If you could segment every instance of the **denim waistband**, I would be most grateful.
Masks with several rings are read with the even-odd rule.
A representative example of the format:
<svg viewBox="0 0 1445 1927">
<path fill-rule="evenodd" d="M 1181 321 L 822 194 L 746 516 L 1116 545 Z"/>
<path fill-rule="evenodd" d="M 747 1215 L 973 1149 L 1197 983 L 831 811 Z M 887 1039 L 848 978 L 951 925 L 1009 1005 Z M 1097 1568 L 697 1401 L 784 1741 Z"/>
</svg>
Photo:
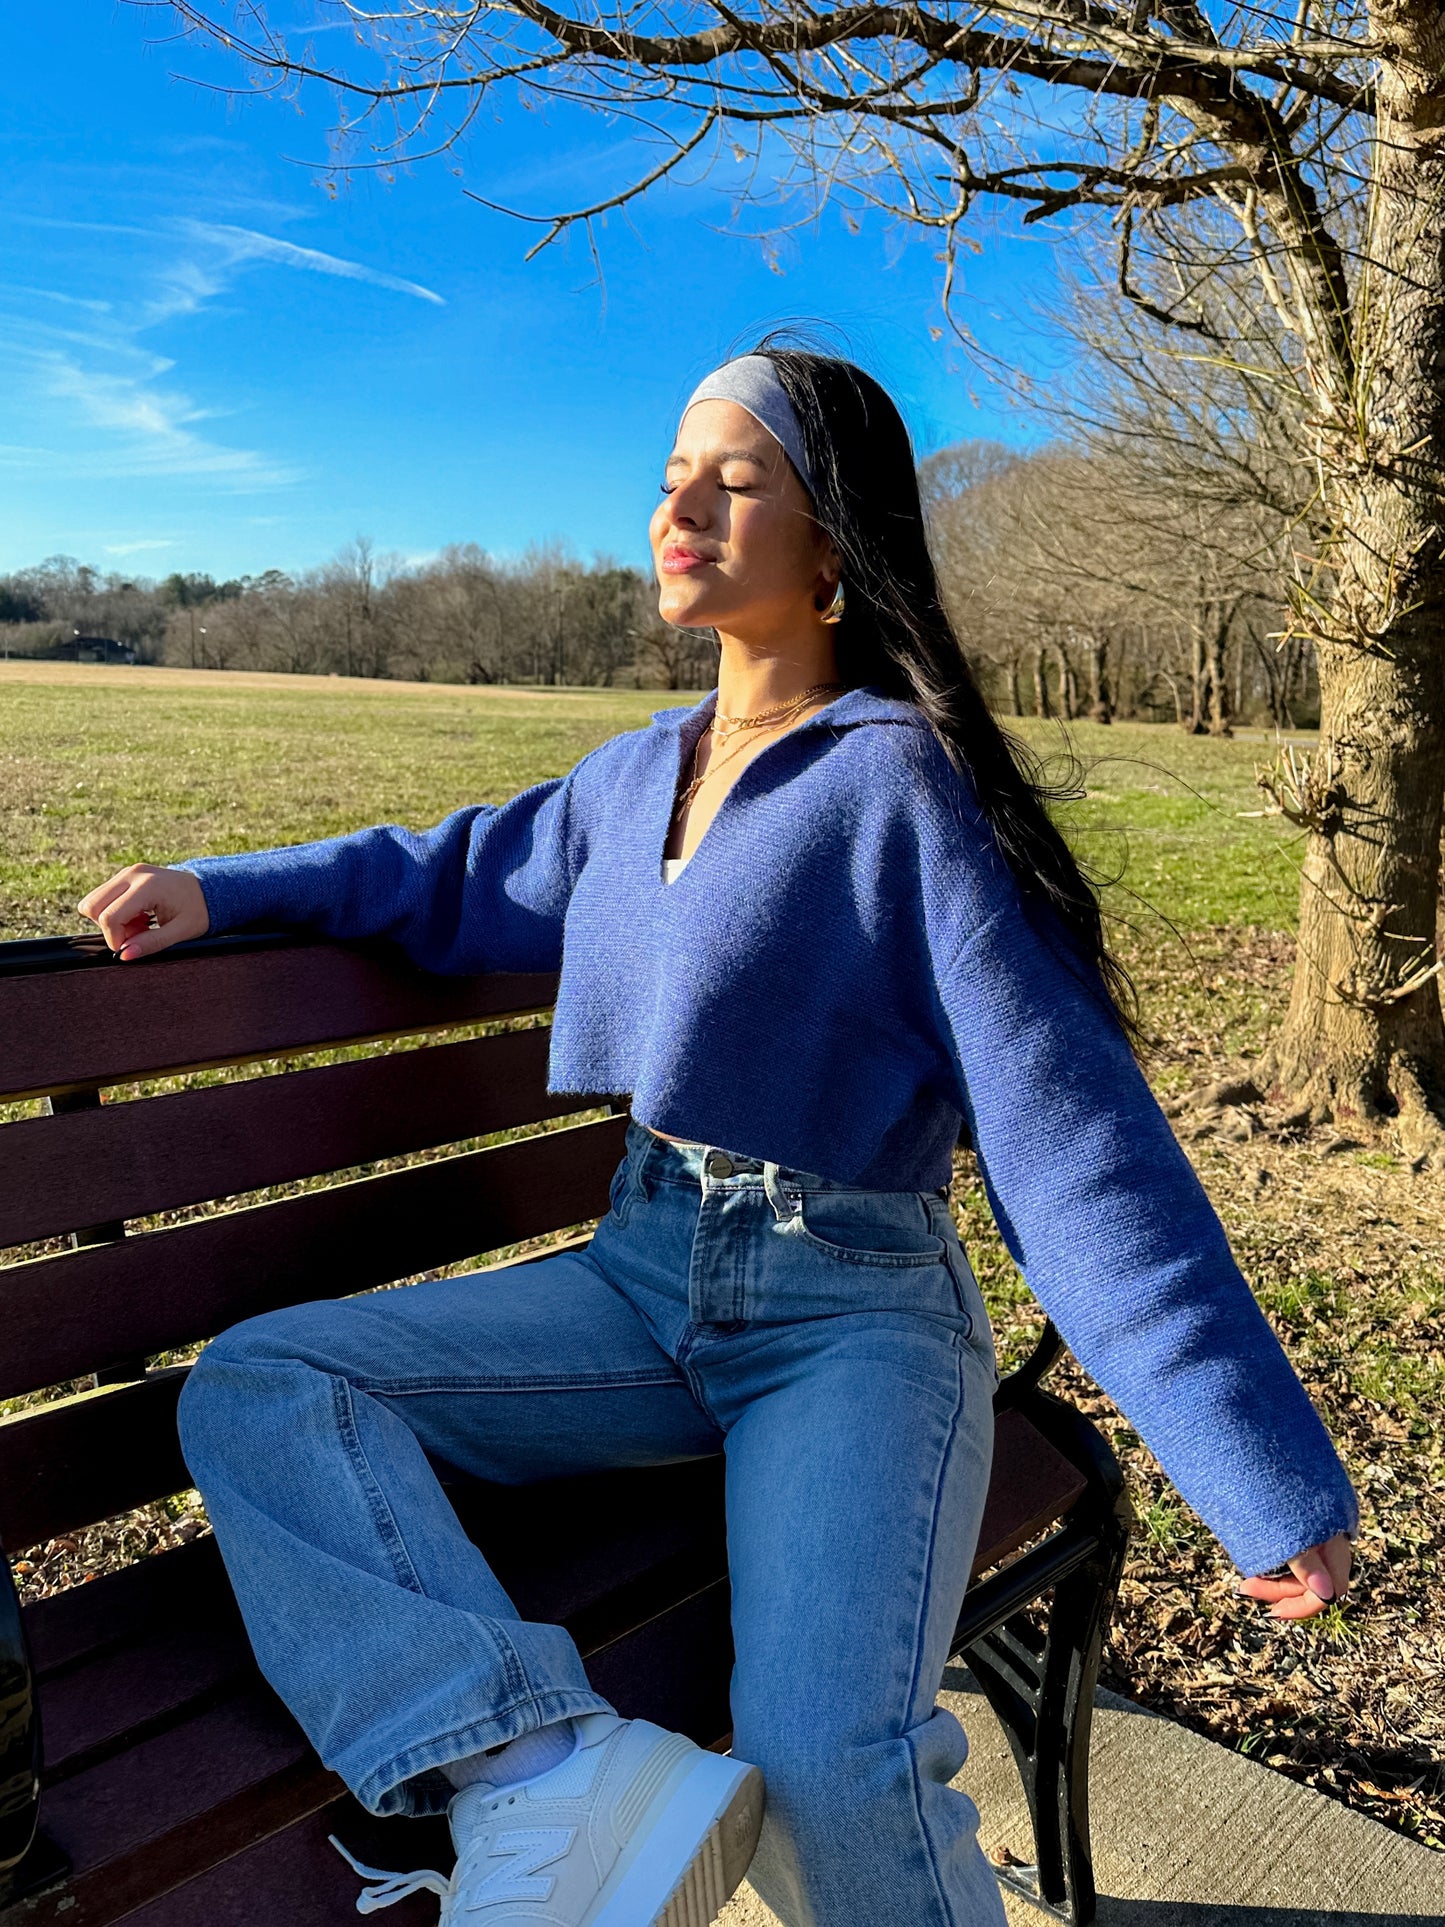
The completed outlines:
<svg viewBox="0 0 1445 1927">
<path fill-rule="evenodd" d="M 701 1186 L 705 1183 L 726 1183 L 735 1178 L 769 1180 L 810 1192 L 822 1191 L 841 1192 L 875 1189 L 846 1182 L 725 1147 L 690 1141 L 678 1142 L 661 1137 L 631 1118 L 626 1131 L 626 1152 L 637 1168 L 651 1180 Z M 946 1197 L 948 1192 L 940 1188 L 938 1195 Z"/>
</svg>

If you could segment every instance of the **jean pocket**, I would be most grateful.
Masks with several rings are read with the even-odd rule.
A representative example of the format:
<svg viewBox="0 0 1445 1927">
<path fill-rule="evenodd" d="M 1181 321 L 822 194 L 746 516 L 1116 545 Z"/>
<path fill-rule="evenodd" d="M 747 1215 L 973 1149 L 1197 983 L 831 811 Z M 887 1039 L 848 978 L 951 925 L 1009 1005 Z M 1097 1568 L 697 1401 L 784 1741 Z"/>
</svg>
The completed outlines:
<svg viewBox="0 0 1445 1927">
<path fill-rule="evenodd" d="M 637 1188 L 634 1177 L 631 1157 L 625 1154 L 618 1164 L 611 1179 L 609 1193 L 609 1213 L 614 1222 L 620 1225 L 625 1224 L 630 1213 Z"/>
<path fill-rule="evenodd" d="M 936 1266 L 944 1261 L 946 1247 L 934 1228 L 931 1213 L 922 1193 L 845 1191 L 797 1192 L 793 1234 L 813 1249 L 843 1264 L 893 1269 Z"/>
<path fill-rule="evenodd" d="M 986 1360 L 997 1379 L 997 1369 L 992 1330 L 985 1302 L 946 1202 L 931 1207 L 943 1247 L 944 1261 L 953 1283 L 959 1311 L 967 1322 L 966 1338 Z"/>
</svg>

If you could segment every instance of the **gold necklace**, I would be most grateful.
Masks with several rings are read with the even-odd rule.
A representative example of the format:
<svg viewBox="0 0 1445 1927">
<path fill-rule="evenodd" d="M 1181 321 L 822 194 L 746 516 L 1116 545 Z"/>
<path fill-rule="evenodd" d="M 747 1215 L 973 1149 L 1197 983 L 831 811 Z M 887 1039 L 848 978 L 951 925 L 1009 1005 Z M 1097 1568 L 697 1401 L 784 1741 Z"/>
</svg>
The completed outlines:
<svg viewBox="0 0 1445 1927">
<path fill-rule="evenodd" d="M 730 716 L 715 706 L 711 727 L 720 740 L 742 728 L 759 726 L 766 721 L 800 706 L 816 694 L 845 687 L 841 682 L 833 681 L 814 684 L 786 702 L 752 715 Z"/>
<path fill-rule="evenodd" d="M 801 708 L 815 695 L 829 689 L 844 688 L 844 684 L 833 682 L 814 685 L 786 703 L 751 716 L 726 719 L 734 730 L 743 727 L 756 727 L 768 720 Z M 679 796 L 669 826 L 688 808 L 701 785 L 707 778 L 737 755 L 746 744 L 745 739 L 737 748 L 711 762 L 706 770 L 693 776 Z M 710 732 L 700 732 L 694 749 L 693 764 L 695 770 L 704 736 Z M 717 710 L 709 729 L 716 730 Z"/>
</svg>

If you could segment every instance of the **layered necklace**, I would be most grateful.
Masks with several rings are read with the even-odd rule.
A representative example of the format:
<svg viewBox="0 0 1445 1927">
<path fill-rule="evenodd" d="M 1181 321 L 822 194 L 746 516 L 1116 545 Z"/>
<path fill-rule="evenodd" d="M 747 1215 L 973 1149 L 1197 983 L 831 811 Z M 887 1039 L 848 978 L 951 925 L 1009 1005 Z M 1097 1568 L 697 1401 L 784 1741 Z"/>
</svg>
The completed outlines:
<svg viewBox="0 0 1445 1927">
<path fill-rule="evenodd" d="M 679 795 L 672 818 L 673 822 L 688 809 L 702 782 L 736 756 L 747 743 L 746 732 L 789 720 L 818 695 L 846 687 L 840 681 L 816 683 L 786 702 L 750 715 L 729 715 L 716 708 L 708 731 L 700 733 L 693 753 L 693 768 L 695 772 L 704 737 L 711 733 L 719 745 L 725 744 L 736 734 L 742 734 L 743 739 L 736 748 L 718 757 L 700 774 L 694 774 Z"/>
</svg>

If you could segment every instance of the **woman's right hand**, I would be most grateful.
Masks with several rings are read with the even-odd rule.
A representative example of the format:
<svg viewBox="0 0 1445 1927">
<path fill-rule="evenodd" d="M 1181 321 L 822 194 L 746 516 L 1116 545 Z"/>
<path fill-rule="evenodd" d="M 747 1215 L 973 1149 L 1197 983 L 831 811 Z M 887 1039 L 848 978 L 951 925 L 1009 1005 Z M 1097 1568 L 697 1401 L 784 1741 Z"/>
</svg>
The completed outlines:
<svg viewBox="0 0 1445 1927">
<path fill-rule="evenodd" d="M 124 962 L 142 959 L 177 943 L 204 936 L 209 928 L 209 915 L 201 885 L 191 872 L 135 863 L 123 869 L 85 897 L 77 907 L 80 914 L 97 924 L 109 948 Z"/>
</svg>

